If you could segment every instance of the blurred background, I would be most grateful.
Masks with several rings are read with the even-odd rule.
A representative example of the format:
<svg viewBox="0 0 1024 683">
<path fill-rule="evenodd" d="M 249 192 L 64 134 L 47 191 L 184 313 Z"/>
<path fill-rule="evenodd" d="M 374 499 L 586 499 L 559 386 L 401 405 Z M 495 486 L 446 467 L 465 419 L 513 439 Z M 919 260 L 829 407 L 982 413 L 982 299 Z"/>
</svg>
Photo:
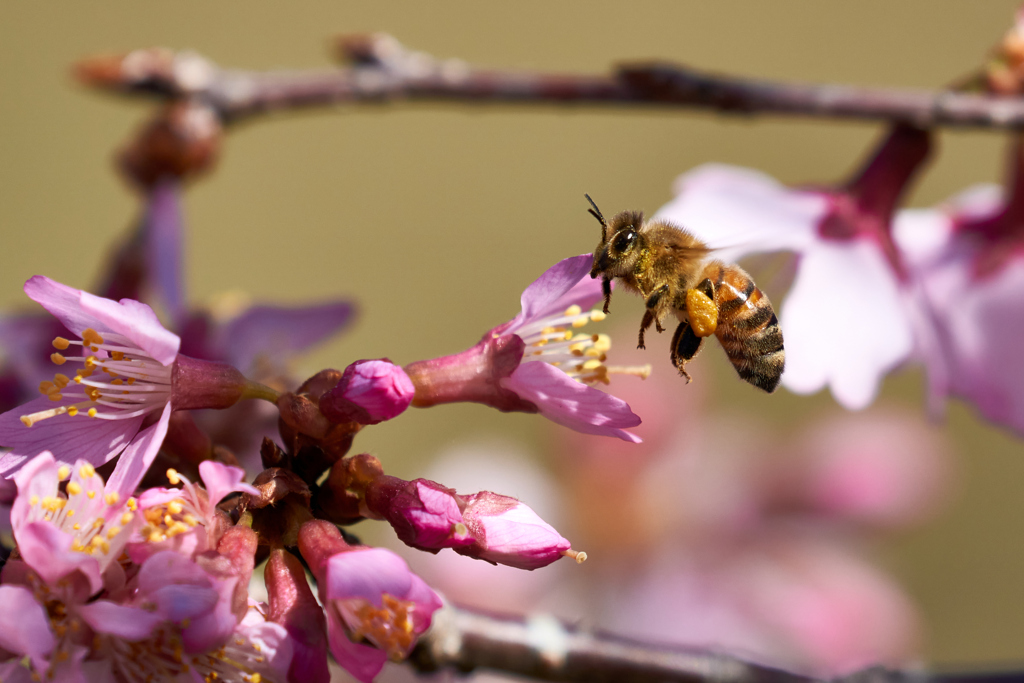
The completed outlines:
<svg viewBox="0 0 1024 683">
<path fill-rule="evenodd" d="M 941 423 L 926 423 L 923 375 L 912 367 L 889 378 L 873 408 L 851 419 L 828 396 L 762 395 L 737 379 L 719 349 L 708 350 L 692 367 L 693 384 L 677 381 L 667 359 L 668 335 L 649 341 L 646 356 L 631 351 L 641 304 L 620 296 L 612 306 L 613 361 L 652 363 L 651 385 L 613 387 L 633 397 L 647 443 L 632 450 L 565 433 L 534 415 L 504 415 L 474 404 L 413 411 L 361 434 L 355 448 L 378 455 L 392 475 L 429 477 L 470 492 L 484 488 L 522 497 L 592 557 L 587 564 L 518 574 L 446 553 L 412 559 L 426 577 L 468 603 L 501 595 L 497 609 L 547 610 L 605 628 L 662 640 L 727 642 L 737 650 L 813 667 L 857 660 L 842 643 L 873 632 L 882 653 L 920 652 L 926 661 L 948 665 L 1024 661 L 1024 453 L 1019 440 L 953 401 Z M 359 304 L 359 320 L 349 332 L 302 359 L 295 376 L 385 355 L 399 364 L 460 351 L 517 312 L 520 291 L 557 259 L 593 250 L 599 233 L 581 195 L 589 192 L 607 214 L 629 207 L 652 212 L 668 200 L 675 176 L 710 160 L 758 168 L 788 183 L 827 182 L 845 177 L 880 132 L 876 125 L 670 112 L 415 104 L 319 109 L 259 119 L 230 131 L 219 166 L 186 192 L 186 279 L 189 301 L 204 305 L 223 292 L 244 291 L 254 300 L 293 304 L 349 296 Z M 496 5 L 464 1 L 367 3 L 299 2 L 273 5 L 224 0 L 217 3 L 8 3 L 0 10 L 0 308 L 25 308 L 21 284 L 37 272 L 84 289 L 94 284 L 104 257 L 141 211 L 139 198 L 115 172 L 111 158 L 153 109 L 153 103 L 100 96 L 73 83 L 69 66 L 83 56 L 153 46 L 195 49 L 223 66 L 259 69 L 328 66 L 331 35 L 385 30 L 411 48 L 484 66 L 604 74 L 615 62 L 658 57 L 716 71 L 767 78 L 938 88 L 977 67 L 1012 22 L 1015 0 L 828 3 L 805 1 L 537 2 Z M 938 155 L 909 199 L 912 206 L 931 205 L 968 185 L 1001 177 L 1004 133 L 941 132 Z M 892 483 L 881 503 L 834 511 L 821 501 L 828 463 L 877 463 L 866 473 Z M 848 606 L 852 631 L 816 642 L 826 625 L 814 606 Z M 736 586 L 768 585 L 779 601 L 751 608 Z M 373 542 L 395 544 L 390 530 L 365 524 L 354 530 Z M 693 598 L 716 593 L 710 577 L 730 583 L 711 606 Z M 785 591 L 809 584 L 823 587 L 814 597 Z"/>
</svg>

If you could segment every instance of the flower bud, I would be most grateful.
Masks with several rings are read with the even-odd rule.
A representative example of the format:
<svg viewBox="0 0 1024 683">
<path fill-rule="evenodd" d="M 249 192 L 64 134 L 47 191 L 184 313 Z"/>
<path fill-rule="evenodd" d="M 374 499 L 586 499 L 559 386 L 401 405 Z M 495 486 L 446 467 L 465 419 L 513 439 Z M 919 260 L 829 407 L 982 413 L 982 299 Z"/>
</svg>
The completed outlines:
<svg viewBox="0 0 1024 683">
<path fill-rule="evenodd" d="M 271 550 L 264 574 L 268 594 L 267 620 L 283 625 L 292 639 L 294 651 L 288 677 L 288 681 L 308 681 L 312 683 L 327 683 L 330 678 L 327 662 L 327 639 L 325 614 L 311 591 L 301 562 L 292 554 L 282 549 Z"/>
<path fill-rule="evenodd" d="M 464 520 L 456 492 L 429 480 L 419 479 L 408 482 L 394 477 L 383 475 L 372 481 L 366 488 L 364 501 L 367 509 L 390 523 L 400 540 L 413 547 L 435 553 L 445 547 L 458 548 L 474 544 Z"/>
<path fill-rule="evenodd" d="M 403 369 L 386 359 L 358 361 L 348 366 L 336 386 L 320 398 L 320 411 L 334 423 L 355 422 L 366 425 L 379 423 L 393 418 L 405 411 L 413 400 L 415 387 Z"/>
<path fill-rule="evenodd" d="M 465 524 L 477 542 L 472 547 L 454 548 L 458 553 L 490 562 L 530 570 L 548 565 L 564 555 L 575 557 L 581 563 L 587 556 L 583 553 L 576 553 L 570 550 L 571 544 L 552 527 L 537 516 L 535 512 L 517 499 L 485 491 L 464 498 L 466 505 L 463 514 Z"/>
</svg>

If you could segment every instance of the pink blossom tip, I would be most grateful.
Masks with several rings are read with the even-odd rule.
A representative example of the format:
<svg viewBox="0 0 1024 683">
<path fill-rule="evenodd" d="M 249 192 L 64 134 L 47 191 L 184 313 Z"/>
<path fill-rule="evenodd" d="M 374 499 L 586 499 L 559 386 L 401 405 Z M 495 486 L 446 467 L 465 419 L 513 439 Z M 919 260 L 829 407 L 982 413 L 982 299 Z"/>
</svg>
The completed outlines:
<svg viewBox="0 0 1024 683">
<path fill-rule="evenodd" d="M 455 549 L 458 553 L 492 562 L 528 570 L 539 568 L 552 563 L 563 556 L 571 556 L 579 562 L 586 560 L 586 554 L 572 551 L 570 543 L 526 505 L 514 498 L 484 491 L 464 498 L 467 504 L 462 516 L 466 525 L 476 542 L 473 546 Z"/>
<path fill-rule="evenodd" d="M 413 401 L 416 389 L 412 381 L 402 368 L 385 359 L 375 360 L 360 360 L 347 367 L 338 383 L 333 389 L 321 396 L 319 404 L 321 412 L 334 423 L 355 422 L 366 425 L 375 424 L 394 418 L 406 410 Z"/>
</svg>

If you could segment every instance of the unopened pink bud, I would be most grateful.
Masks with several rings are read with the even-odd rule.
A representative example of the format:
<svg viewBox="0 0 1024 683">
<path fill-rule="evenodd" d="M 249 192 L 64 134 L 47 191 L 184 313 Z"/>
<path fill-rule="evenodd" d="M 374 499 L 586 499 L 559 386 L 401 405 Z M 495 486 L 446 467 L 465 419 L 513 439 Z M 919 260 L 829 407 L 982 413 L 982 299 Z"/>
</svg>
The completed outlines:
<svg viewBox="0 0 1024 683">
<path fill-rule="evenodd" d="M 402 368 L 385 359 L 358 361 L 348 366 L 336 386 L 320 398 L 320 410 L 330 420 L 337 423 L 352 422 L 368 425 L 391 419 L 405 411 L 412 401 L 415 394 L 415 386 Z"/>
<path fill-rule="evenodd" d="M 474 541 L 463 521 L 463 517 L 455 491 L 432 481 L 421 479 L 407 482 L 398 478 L 384 475 L 375 479 L 367 486 L 364 501 L 367 508 L 390 523 L 395 530 L 399 539 L 410 546 L 435 553 L 444 548 L 454 548 L 472 545 Z"/>
<path fill-rule="evenodd" d="M 327 639 L 325 615 L 308 585 L 302 565 L 294 555 L 282 549 L 274 549 L 271 553 L 266 566 L 264 576 L 268 594 L 268 620 L 278 623 L 285 627 L 292 639 L 294 655 L 290 666 L 288 680 L 315 683 L 328 683 L 330 676 L 327 660 Z"/>
<path fill-rule="evenodd" d="M 466 506 L 463 512 L 464 522 L 477 542 L 474 546 L 466 548 L 455 548 L 456 552 L 491 562 L 529 570 L 545 566 L 565 555 L 575 556 L 578 562 L 585 558 L 585 554 L 572 552 L 570 543 L 526 505 L 514 498 L 484 491 L 464 498 Z"/>
</svg>

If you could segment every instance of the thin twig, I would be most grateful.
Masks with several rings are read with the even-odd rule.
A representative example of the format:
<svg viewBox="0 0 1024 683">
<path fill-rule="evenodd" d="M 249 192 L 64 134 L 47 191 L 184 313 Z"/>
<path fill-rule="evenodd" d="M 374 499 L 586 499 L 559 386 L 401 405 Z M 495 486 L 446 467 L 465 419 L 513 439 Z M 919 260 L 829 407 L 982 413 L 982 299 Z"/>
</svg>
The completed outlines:
<svg viewBox="0 0 1024 683">
<path fill-rule="evenodd" d="M 482 104 L 527 104 L 553 106 L 592 106 L 673 109 L 704 109 L 727 113 L 792 115 L 909 122 L 923 127 L 946 126 L 1000 129 L 1024 127 L 1024 99 L 945 91 L 774 82 L 705 73 L 682 66 L 653 62 L 623 66 L 612 75 L 576 75 L 522 71 L 478 69 L 458 60 L 440 60 L 423 53 L 408 51 L 392 38 L 382 35 L 343 38 L 340 51 L 354 65 L 332 69 L 259 72 L 222 68 L 194 53 L 170 53 L 158 50 L 140 50 L 120 60 L 126 67 L 116 70 L 109 59 L 89 59 L 79 64 L 79 75 L 88 83 L 128 94 L 197 99 L 212 107 L 225 122 L 236 122 L 262 113 L 343 104 L 395 102 L 400 100 L 447 101 Z"/>
</svg>

